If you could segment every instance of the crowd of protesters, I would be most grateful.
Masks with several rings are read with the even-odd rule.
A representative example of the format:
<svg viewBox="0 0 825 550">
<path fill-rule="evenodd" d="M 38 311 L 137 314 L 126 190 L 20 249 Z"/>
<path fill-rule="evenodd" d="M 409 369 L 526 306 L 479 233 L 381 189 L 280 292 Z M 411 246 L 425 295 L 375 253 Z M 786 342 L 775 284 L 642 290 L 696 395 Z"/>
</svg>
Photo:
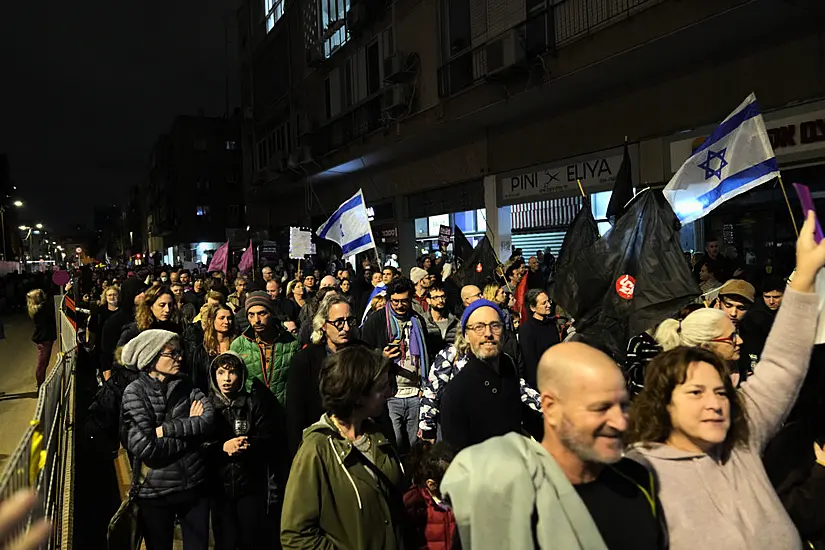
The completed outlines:
<svg viewBox="0 0 825 550">
<path fill-rule="evenodd" d="M 148 550 L 171 548 L 177 523 L 186 548 L 208 548 L 211 535 L 216 549 L 267 547 L 300 548 L 800 548 L 803 542 L 825 549 L 825 520 L 820 512 L 825 476 L 824 426 L 818 419 L 822 394 L 814 341 L 819 309 L 813 281 L 825 262 L 825 245 L 814 245 L 811 219 L 797 242 L 796 268 L 789 284 L 776 272 L 752 278 L 710 251 L 694 264 L 702 299 L 641 336 L 650 350 L 635 392 L 628 392 L 627 366 L 575 337 L 574 323 L 552 299 L 554 257 L 548 252 L 525 258 L 518 251 L 483 284 L 456 286 L 445 258 L 421 257 L 408 274 L 365 258 L 356 269 L 337 261 L 324 268 L 280 262 L 252 273 L 192 271 L 168 266 L 88 270 L 81 276 L 77 314 L 83 340 L 99 370 L 100 390 L 83 418 L 84 434 L 112 456 L 122 446 L 131 461 L 142 533 Z"/>
</svg>

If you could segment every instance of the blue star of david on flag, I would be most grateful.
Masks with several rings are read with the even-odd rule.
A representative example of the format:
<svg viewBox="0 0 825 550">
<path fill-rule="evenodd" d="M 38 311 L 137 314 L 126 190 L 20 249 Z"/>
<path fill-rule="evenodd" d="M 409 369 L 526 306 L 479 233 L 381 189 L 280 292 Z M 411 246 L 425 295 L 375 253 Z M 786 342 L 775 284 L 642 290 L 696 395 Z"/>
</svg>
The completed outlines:
<svg viewBox="0 0 825 550">
<path fill-rule="evenodd" d="M 714 176 L 716 176 L 721 182 L 722 178 L 722 171 L 728 164 L 725 158 L 727 148 L 723 148 L 720 152 L 715 152 L 709 149 L 707 151 L 707 159 L 702 163 L 698 164 L 698 167 L 705 170 L 705 179 L 707 180 Z M 718 169 L 713 169 L 712 164 L 715 158 L 719 160 Z"/>
<path fill-rule="evenodd" d="M 315 233 L 320 237 L 337 243 L 341 246 L 344 258 L 375 247 L 370 224 L 362 193 L 360 189 L 354 196 L 340 206 L 333 214 Z"/>
<path fill-rule="evenodd" d="M 684 224 L 697 220 L 728 200 L 778 176 L 779 172 L 778 165 L 754 94 L 750 94 L 740 106 L 724 120 L 719 125 L 682 165 L 664 189 L 664 194 L 680 221 Z"/>
</svg>

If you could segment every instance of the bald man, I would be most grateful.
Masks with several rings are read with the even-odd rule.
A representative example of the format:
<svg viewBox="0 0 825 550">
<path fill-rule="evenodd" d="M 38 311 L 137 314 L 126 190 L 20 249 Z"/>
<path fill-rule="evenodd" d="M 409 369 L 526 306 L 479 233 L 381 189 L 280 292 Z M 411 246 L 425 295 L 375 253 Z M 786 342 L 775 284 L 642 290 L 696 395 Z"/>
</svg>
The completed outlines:
<svg viewBox="0 0 825 550">
<path fill-rule="evenodd" d="M 335 277 L 331 275 L 326 275 L 320 280 L 319 290 L 328 287 L 335 288 L 339 285 L 339 281 Z"/>
<path fill-rule="evenodd" d="M 475 301 L 482 298 L 483 296 L 478 286 L 472 285 L 467 285 L 461 288 L 461 297 L 463 305 L 465 308 Z"/>
<path fill-rule="evenodd" d="M 442 491 L 450 496 L 463 543 L 472 540 L 473 549 L 510 547 L 563 548 L 656 549 L 667 547 L 666 534 L 659 520 L 661 516 L 653 478 L 645 467 L 624 457 L 622 437 L 628 426 L 627 407 L 628 397 L 623 376 L 619 368 L 607 355 L 582 343 L 566 343 L 555 346 L 544 353 L 538 366 L 538 379 L 544 423 L 544 435 L 540 444 L 515 434 L 493 439 L 461 453 L 453 462 L 442 483 Z M 509 503 L 506 518 L 484 507 L 496 501 Z M 485 482 L 495 476 L 496 483 Z"/>
</svg>

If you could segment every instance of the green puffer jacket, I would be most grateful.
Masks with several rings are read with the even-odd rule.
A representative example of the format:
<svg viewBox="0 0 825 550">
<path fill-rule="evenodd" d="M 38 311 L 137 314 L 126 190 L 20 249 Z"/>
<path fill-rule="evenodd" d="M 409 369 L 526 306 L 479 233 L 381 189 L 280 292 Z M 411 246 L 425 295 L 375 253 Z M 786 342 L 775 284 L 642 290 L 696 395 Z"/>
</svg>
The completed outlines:
<svg viewBox="0 0 825 550">
<path fill-rule="evenodd" d="M 294 459 L 287 484 L 281 521 L 281 542 L 284 550 L 300 549 L 327 550 L 402 550 L 404 546 L 402 524 L 404 515 L 402 493 L 407 487 L 403 469 L 391 444 L 372 421 L 365 422 L 364 430 L 371 438 L 376 454 L 374 467 L 382 473 L 377 476 L 368 470 L 368 459 L 358 451 L 331 426 L 325 414 L 320 420 L 305 430 L 302 443 Z"/>
<path fill-rule="evenodd" d="M 262 352 L 255 339 L 254 329 L 250 326 L 243 334 L 232 342 L 230 349 L 241 356 L 247 368 L 249 376 L 246 381 L 246 390 L 252 392 L 252 379 L 256 378 L 263 382 L 275 396 L 281 405 L 285 406 L 288 373 L 292 358 L 299 350 L 299 343 L 287 332 L 279 327 L 273 349 L 273 356 L 270 360 L 270 369 L 265 373 L 263 367 L 264 362 Z"/>
</svg>

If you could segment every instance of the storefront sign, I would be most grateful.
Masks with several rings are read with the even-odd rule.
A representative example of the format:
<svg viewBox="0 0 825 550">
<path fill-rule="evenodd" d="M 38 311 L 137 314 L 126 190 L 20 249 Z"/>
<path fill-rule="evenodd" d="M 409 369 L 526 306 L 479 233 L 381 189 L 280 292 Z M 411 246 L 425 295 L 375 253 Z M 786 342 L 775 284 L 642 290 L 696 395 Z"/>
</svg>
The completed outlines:
<svg viewBox="0 0 825 550">
<path fill-rule="evenodd" d="M 497 176 L 500 205 L 516 204 L 533 200 L 544 200 L 563 197 L 578 196 L 580 192 L 577 180 L 581 182 L 584 192 L 588 194 L 604 191 L 612 190 L 616 175 L 621 165 L 623 157 L 623 148 L 619 147 L 605 151 L 597 155 L 589 155 L 568 159 L 551 164 L 503 174 Z M 631 159 L 638 158 L 637 145 L 631 145 L 630 150 Z M 636 181 L 637 166 L 631 166 Z"/>
<path fill-rule="evenodd" d="M 447 249 L 451 240 L 452 234 L 451 227 L 446 225 L 440 225 L 439 232 L 438 242 L 439 248 L 443 250 Z"/>
<path fill-rule="evenodd" d="M 825 110 L 821 110 L 810 113 L 788 117 L 766 120 L 765 124 L 771 144 L 778 158 L 794 154 L 821 150 L 825 150 Z M 670 146 L 671 172 L 675 173 L 699 145 L 703 143 L 707 136 L 700 136 L 672 142 Z"/>
</svg>

